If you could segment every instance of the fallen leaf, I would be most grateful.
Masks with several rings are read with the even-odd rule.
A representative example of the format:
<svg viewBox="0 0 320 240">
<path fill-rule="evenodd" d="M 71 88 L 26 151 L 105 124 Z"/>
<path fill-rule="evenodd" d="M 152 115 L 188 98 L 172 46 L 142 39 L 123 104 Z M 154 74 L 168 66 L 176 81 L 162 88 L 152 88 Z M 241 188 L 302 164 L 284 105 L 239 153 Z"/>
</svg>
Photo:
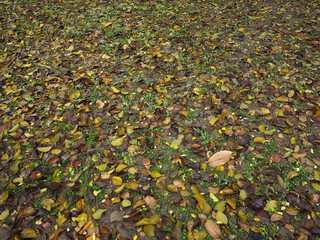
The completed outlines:
<svg viewBox="0 0 320 240">
<path fill-rule="evenodd" d="M 219 211 L 216 213 L 216 219 L 218 224 L 228 224 L 228 219 L 227 217 L 223 212 Z"/>
<path fill-rule="evenodd" d="M 52 146 L 47 146 L 49 147 L 39 147 L 37 148 L 39 152 L 44 152 L 45 153 L 51 150 Z"/>
<path fill-rule="evenodd" d="M 232 152 L 230 151 L 221 151 L 216 153 L 209 158 L 208 163 L 209 165 L 214 167 L 221 166 L 228 162 L 230 159 L 232 155 Z"/>
<path fill-rule="evenodd" d="M 112 146 L 121 146 L 123 143 L 124 137 L 122 138 L 120 138 L 113 141 L 111 143 Z"/>
<path fill-rule="evenodd" d="M 32 228 L 27 228 L 23 229 L 21 233 L 21 237 L 24 239 L 29 238 L 37 239 L 38 237 L 36 230 Z"/>
<path fill-rule="evenodd" d="M 212 238 L 220 238 L 221 234 L 221 232 L 219 226 L 212 220 L 207 220 L 204 225 L 206 230 Z"/>
<path fill-rule="evenodd" d="M 121 177 L 115 176 L 113 177 L 112 178 L 112 183 L 117 186 L 120 186 L 121 185 L 123 180 L 122 179 Z"/>
<path fill-rule="evenodd" d="M 151 196 L 147 196 L 145 199 L 145 202 L 147 206 L 151 209 L 157 206 L 157 202 L 155 198 Z"/>
</svg>

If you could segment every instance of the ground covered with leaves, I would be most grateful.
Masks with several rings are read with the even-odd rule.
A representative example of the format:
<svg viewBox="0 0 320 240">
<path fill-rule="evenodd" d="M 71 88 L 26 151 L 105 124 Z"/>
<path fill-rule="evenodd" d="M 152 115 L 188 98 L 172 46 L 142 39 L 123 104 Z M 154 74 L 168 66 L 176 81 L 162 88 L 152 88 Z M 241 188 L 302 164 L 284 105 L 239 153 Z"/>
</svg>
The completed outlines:
<svg viewBox="0 0 320 240">
<path fill-rule="evenodd" d="M 318 1 L 256 1 L 204 0 L 138 1 L 104 0 L 80 1 L 29 0 L 25 1 L 1 1 L 0 7 L 0 171 L 0 239 L 44 239 L 56 240 L 81 239 L 251 239 L 319 239 L 320 233 L 320 98 L 320 5 Z"/>
</svg>

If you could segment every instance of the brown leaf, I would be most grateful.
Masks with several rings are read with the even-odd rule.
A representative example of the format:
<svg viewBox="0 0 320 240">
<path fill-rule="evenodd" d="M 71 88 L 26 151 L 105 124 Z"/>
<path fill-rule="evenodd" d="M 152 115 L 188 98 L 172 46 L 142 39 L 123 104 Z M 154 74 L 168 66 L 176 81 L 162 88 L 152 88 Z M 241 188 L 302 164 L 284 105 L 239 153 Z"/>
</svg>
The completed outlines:
<svg viewBox="0 0 320 240">
<path fill-rule="evenodd" d="M 156 199 L 151 196 L 147 196 L 145 199 L 145 202 L 147 206 L 151 209 L 157 206 L 157 202 Z"/>
<path fill-rule="evenodd" d="M 212 238 L 220 238 L 221 234 L 221 232 L 219 226 L 212 220 L 207 220 L 204 226 L 205 226 L 206 231 L 209 233 Z"/>
<path fill-rule="evenodd" d="M 209 158 L 208 163 L 209 165 L 214 167 L 221 166 L 228 162 L 230 159 L 232 155 L 232 152 L 230 151 L 221 151 L 216 153 Z"/>
</svg>

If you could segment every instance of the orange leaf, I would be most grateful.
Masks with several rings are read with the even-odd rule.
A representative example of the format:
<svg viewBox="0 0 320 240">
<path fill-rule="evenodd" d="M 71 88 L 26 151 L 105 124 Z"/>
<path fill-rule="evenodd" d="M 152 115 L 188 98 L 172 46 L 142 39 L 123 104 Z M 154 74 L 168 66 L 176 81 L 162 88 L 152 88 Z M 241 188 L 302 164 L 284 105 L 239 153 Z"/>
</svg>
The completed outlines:
<svg viewBox="0 0 320 240">
<path fill-rule="evenodd" d="M 58 229 L 52 233 L 49 237 L 49 240 L 56 240 L 58 238 L 59 234 L 59 233 L 65 231 L 62 229 Z"/>
</svg>

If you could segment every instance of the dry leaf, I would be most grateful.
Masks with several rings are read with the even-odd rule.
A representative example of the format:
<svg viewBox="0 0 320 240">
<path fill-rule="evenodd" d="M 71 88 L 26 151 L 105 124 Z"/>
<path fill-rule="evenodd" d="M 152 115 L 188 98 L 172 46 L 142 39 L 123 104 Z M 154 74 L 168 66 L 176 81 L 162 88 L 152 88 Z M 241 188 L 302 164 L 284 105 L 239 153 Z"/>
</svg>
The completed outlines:
<svg viewBox="0 0 320 240">
<path fill-rule="evenodd" d="M 214 167 L 221 166 L 228 162 L 230 159 L 232 155 L 232 152 L 230 151 L 221 151 L 216 153 L 209 158 L 208 163 L 209 165 Z"/>
<path fill-rule="evenodd" d="M 147 206 L 151 209 L 157 206 L 157 202 L 156 199 L 151 196 L 147 196 L 145 199 L 145 202 Z"/>
<path fill-rule="evenodd" d="M 207 220 L 204 226 L 205 226 L 206 231 L 210 234 L 211 237 L 215 239 L 216 238 L 220 238 L 221 234 L 221 232 L 219 226 L 212 220 Z"/>
</svg>

